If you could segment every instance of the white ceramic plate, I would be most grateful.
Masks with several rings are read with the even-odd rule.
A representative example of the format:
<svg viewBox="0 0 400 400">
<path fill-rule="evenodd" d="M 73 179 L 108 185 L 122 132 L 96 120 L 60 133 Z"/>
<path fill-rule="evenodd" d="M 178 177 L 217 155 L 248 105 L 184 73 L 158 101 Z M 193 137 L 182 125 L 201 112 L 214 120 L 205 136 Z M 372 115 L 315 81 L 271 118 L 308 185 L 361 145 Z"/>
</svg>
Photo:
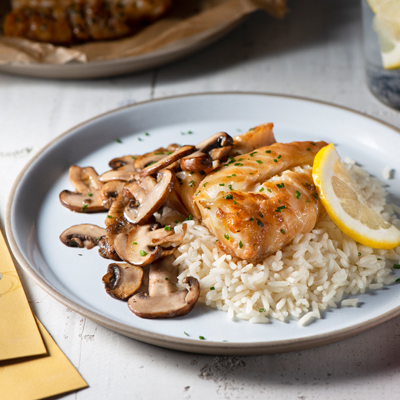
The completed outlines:
<svg viewBox="0 0 400 400">
<path fill-rule="evenodd" d="M 0 65 L 0 72 L 4 72 L 19 75 L 51 79 L 88 79 L 106 77 L 119 75 L 137 72 L 163 65 L 193 53 L 213 43 L 225 35 L 242 22 L 244 18 L 233 22 L 185 39 L 176 42 L 157 50 L 142 55 L 111 60 L 84 63 L 72 62 L 65 64 L 51 64 L 39 63 L 35 64 L 13 63 Z"/>
<path fill-rule="evenodd" d="M 74 128 L 56 139 L 40 152 L 20 174 L 11 193 L 7 213 L 7 235 L 16 258 L 33 279 L 46 291 L 68 307 L 108 328 L 142 341 L 170 348 L 201 353 L 222 354 L 258 354 L 298 350 L 334 342 L 363 331 L 399 314 L 400 285 L 393 285 L 385 289 L 360 295 L 361 306 L 357 308 L 340 308 L 328 311 L 318 320 L 303 328 L 294 320 L 288 323 L 252 324 L 242 321 L 233 322 L 227 319 L 227 313 L 197 305 L 187 316 L 171 320 L 147 320 L 138 318 L 128 310 L 126 303 L 113 299 L 105 293 L 101 279 L 110 261 L 101 258 L 95 249 L 91 250 L 68 248 L 59 241 L 59 234 L 69 226 L 84 222 L 103 225 L 104 214 L 80 214 L 71 212 L 59 204 L 58 193 L 64 189 L 72 189 L 68 179 L 69 165 L 94 166 L 99 173 L 108 170 L 108 161 L 117 156 L 128 154 L 140 154 L 171 143 L 194 144 L 221 130 L 234 135 L 260 123 L 274 122 L 277 141 L 308 140 L 334 142 L 342 156 L 350 156 L 376 177 L 380 177 L 385 165 L 400 171 L 399 147 L 400 137 L 397 130 L 381 122 L 343 108 L 299 98 L 249 93 L 216 93 L 175 97 L 136 104 L 100 116 Z M 399 176 L 397 172 L 388 189 L 398 204 L 400 196 Z"/>
</svg>

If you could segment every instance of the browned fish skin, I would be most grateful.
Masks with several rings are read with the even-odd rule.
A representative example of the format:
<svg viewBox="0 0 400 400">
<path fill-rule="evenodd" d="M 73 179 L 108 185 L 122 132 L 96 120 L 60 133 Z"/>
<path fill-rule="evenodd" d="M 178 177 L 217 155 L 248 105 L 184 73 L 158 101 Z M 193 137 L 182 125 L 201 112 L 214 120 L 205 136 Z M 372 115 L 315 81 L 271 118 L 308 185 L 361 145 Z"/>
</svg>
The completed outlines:
<svg viewBox="0 0 400 400">
<path fill-rule="evenodd" d="M 61 1 L 51 0 L 35 2 L 28 0 L 15 2 L 13 11 L 6 16 L 4 24 L 4 32 L 6 36 L 23 37 L 32 40 L 62 45 L 68 45 L 97 40 L 108 40 L 121 38 L 135 33 L 148 23 L 152 22 L 164 15 L 171 5 L 172 0 L 143 0 L 139 2 L 132 0 L 65 0 Z"/>
<path fill-rule="evenodd" d="M 194 198 L 202 215 L 202 221 L 218 238 L 220 244 L 226 252 L 239 258 L 254 261 L 259 261 L 285 246 L 298 234 L 310 232 L 320 217 L 325 213 L 313 183 L 311 166 L 316 153 L 327 144 L 323 142 L 295 142 L 286 144 L 278 143 L 258 149 L 254 152 L 236 157 L 218 171 L 207 176 L 199 185 L 201 192 Z"/>
</svg>

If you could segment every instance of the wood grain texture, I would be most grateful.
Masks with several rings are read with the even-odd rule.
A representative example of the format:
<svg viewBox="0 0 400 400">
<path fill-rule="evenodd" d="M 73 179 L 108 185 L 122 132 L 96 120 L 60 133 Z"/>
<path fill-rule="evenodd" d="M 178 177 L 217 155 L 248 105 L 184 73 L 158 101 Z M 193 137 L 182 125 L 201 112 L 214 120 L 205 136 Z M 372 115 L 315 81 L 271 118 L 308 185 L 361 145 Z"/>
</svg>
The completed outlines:
<svg viewBox="0 0 400 400">
<path fill-rule="evenodd" d="M 0 75 L 0 168 L 3 184 L 0 194 L 0 219 L 4 221 L 6 199 L 15 177 L 29 159 L 43 146 L 62 132 L 87 119 L 114 108 L 139 101 L 177 94 L 211 91 L 256 91 L 281 93 L 308 97 L 350 107 L 400 127 L 399 113 L 379 103 L 368 91 L 364 79 L 359 0 L 292 0 L 289 4 L 291 10 L 286 20 L 277 22 L 263 13 L 257 13 L 224 39 L 193 56 L 158 69 L 126 77 L 79 82 L 48 81 Z M 65 353 L 90 385 L 89 389 L 59 397 L 70 400 L 129 398 L 134 399 L 158 399 L 213 400 L 226 399 L 333 400 L 342 399 L 365 400 L 383 397 L 390 400 L 400 398 L 399 378 L 400 374 L 399 317 L 357 336 L 338 343 L 302 352 L 254 357 L 217 357 L 182 353 L 137 342 L 110 331 L 68 309 L 50 297 L 19 270 L 31 307 Z"/>
</svg>

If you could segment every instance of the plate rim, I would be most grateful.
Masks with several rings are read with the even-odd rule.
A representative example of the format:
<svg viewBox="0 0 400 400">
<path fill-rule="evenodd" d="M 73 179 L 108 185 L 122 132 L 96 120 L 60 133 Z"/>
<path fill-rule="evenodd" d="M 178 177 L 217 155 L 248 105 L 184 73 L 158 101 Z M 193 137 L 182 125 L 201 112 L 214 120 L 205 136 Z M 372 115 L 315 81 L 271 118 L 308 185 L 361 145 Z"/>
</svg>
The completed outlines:
<svg viewBox="0 0 400 400">
<path fill-rule="evenodd" d="M 216 92 L 203 92 L 173 95 L 139 102 L 110 110 L 95 116 L 76 125 L 57 136 L 39 150 L 26 164 L 19 173 L 12 186 L 8 196 L 6 206 L 5 223 L 6 239 L 14 256 L 21 267 L 38 286 L 55 299 L 67 307 L 97 323 L 111 330 L 136 340 L 166 348 L 195 353 L 219 355 L 251 355 L 270 354 L 294 351 L 298 351 L 321 346 L 339 341 L 363 332 L 383 323 L 400 314 L 400 305 L 386 312 L 368 320 L 339 330 L 302 338 L 278 340 L 267 342 L 236 342 L 232 343 L 226 342 L 201 341 L 188 338 L 178 338 L 133 327 L 117 321 L 111 321 L 102 315 L 87 309 L 64 296 L 51 287 L 30 265 L 23 255 L 18 246 L 12 230 L 11 217 L 14 196 L 20 184 L 22 178 L 34 162 L 45 153 L 47 149 L 74 131 L 96 120 L 100 120 L 108 115 L 131 108 L 148 104 L 183 98 L 206 96 L 235 96 L 240 95 L 283 98 L 319 104 L 349 112 L 371 120 L 384 126 L 400 134 L 400 129 L 386 122 L 357 110 L 325 101 L 299 96 L 275 93 L 246 91 L 220 91 Z"/>
</svg>

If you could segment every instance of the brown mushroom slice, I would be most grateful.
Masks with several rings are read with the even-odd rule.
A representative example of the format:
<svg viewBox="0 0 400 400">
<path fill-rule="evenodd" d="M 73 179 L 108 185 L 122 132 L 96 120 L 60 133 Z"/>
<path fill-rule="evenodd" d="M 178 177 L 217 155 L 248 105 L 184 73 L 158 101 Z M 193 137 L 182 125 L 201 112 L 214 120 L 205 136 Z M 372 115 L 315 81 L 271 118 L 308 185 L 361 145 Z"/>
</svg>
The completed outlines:
<svg viewBox="0 0 400 400">
<path fill-rule="evenodd" d="M 97 172 L 91 167 L 82 168 L 74 165 L 69 168 L 69 178 L 76 190 L 75 192 L 65 190 L 60 193 L 59 197 L 61 204 L 72 211 L 88 213 L 105 211 L 106 209 L 103 204 L 100 191 L 103 185 L 100 181 Z"/>
<path fill-rule="evenodd" d="M 129 155 L 125 155 L 127 156 L 118 157 L 113 159 L 109 162 L 110 169 L 111 168 L 114 170 L 118 169 L 127 165 L 133 165 L 135 160 L 140 156 Z"/>
<path fill-rule="evenodd" d="M 183 283 L 188 285 L 188 289 L 178 290 L 177 285 L 178 266 L 173 265 L 175 258 L 174 256 L 169 256 L 155 262 L 150 266 L 149 275 L 149 288 L 148 293 L 139 293 L 132 296 L 128 301 L 128 307 L 134 314 L 142 318 L 147 318 L 151 319 L 158 318 L 170 318 L 182 316 L 188 314 L 194 307 L 198 299 L 200 292 L 200 286 L 198 280 L 193 277 L 188 277 L 184 278 Z"/>
<path fill-rule="evenodd" d="M 126 183 L 126 182 L 122 181 L 114 180 L 108 182 L 104 184 L 101 190 L 101 195 L 103 203 L 104 206 L 109 209 L 112 205 L 112 204 L 118 197 L 119 196 L 123 195 L 124 187 Z"/>
<path fill-rule="evenodd" d="M 175 175 L 171 170 L 165 169 L 160 171 L 157 177 L 157 182 L 151 177 L 145 177 L 139 181 L 134 182 L 126 187 L 132 193 L 135 198 L 135 202 L 131 201 L 125 208 L 124 215 L 128 221 L 134 224 L 142 223 L 148 220 L 165 202 L 173 189 L 175 181 Z"/>
<path fill-rule="evenodd" d="M 78 224 L 80 225 L 75 225 L 63 231 L 59 238 L 60 238 L 61 242 L 70 247 L 75 247 L 91 249 L 97 245 L 100 239 L 106 235 L 106 230 L 96 225 L 88 224 Z"/>
<path fill-rule="evenodd" d="M 197 205 L 195 201 L 195 194 L 204 189 L 203 187 L 199 187 L 200 182 L 204 179 L 204 175 L 199 172 L 195 172 L 181 171 L 176 174 L 177 183 L 174 187 L 173 193 L 174 193 L 184 206 L 187 211 L 185 215 L 189 214 L 201 220 L 201 215 Z M 202 184 L 207 186 L 207 183 Z"/>
<path fill-rule="evenodd" d="M 102 174 L 99 178 L 101 182 L 107 182 L 115 180 L 123 181 L 127 182 L 133 179 L 134 179 L 138 172 L 136 168 L 131 164 L 122 167 L 116 170 L 111 170 L 106 172 Z"/>
<path fill-rule="evenodd" d="M 161 160 L 171 154 L 171 152 L 166 149 L 162 147 L 151 152 L 143 154 L 143 155 L 138 157 L 135 161 L 134 164 L 135 168 L 139 169 L 140 170 Z"/>
<path fill-rule="evenodd" d="M 233 145 L 233 139 L 230 135 L 225 132 L 218 132 L 196 145 L 196 149 L 201 151 L 204 153 L 208 153 L 212 150 L 216 148 L 224 147 Z"/>
<path fill-rule="evenodd" d="M 106 259 L 110 259 L 116 261 L 122 261 L 115 250 L 113 242 L 111 244 L 107 238 L 108 237 L 101 237 L 98 243 L 99 250 L 98 251 L 100 256 Z"/>
<path fill-rule="evenodd" d="M 213 161 L 220 160 L 220 161 L 224 161 L 227 159 L 228 155 L 232 148 L 232 146 L 226 146 L 220 148 L 212 149 L 209 153 Z"/>
<path fill-rule="evenodd" d="M 164 158 L 154 164 L 148 166 L 141 171 L 140 174 L 141 177 L 145 177 L 151 175 L 153 175 L 172 164 L 182 158 L 196 151 L 196 146 L 186 145 L 179 148 L 171 154 Z"/>
<path fill-rule="evenodd" d="M 109 295 L 118 299 L 125 300 L 136 292 L 142 285 L 143 277 L 144 273 L 142 268 L 125 263 L 121 264 L 112 263 L 108 266 L 107 273 L 103 276 L 102 280 L 105 286 L 105 290 Z"/>
<path fill-rule="evenodd" d="M 180 162 L 181 169 L 187 171 L 199 171 L 213 167 L 212 166 L 212 162 L 213 160 L 209 154 L 204 153 L 201 151 L 196 151 L 190 155 L 182 158 Z"/>
</svg>

